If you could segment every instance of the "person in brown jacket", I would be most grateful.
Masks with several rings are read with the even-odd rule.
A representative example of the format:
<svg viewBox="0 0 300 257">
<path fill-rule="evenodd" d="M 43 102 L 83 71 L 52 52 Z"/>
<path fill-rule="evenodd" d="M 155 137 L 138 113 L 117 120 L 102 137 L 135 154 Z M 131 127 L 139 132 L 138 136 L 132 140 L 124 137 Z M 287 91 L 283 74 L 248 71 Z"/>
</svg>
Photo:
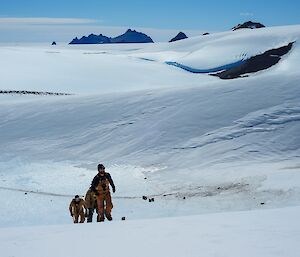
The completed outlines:
<svg viewBox="0 0 300 257">
<path fill-rule="evenodd" d="M 92 182 L 91 187 L 92 191 L 94 191 L 97 196 L 98 213 L 98 217 L 99 217 L 98 221 L 102 222 L 105 220 L 105 216 L 110 221 L 112 220 L 111 211 L 113 207 L 112 200 L 111 201 L 110 187 L 111 185 L 113 193 L 115 193 L 115 186 L 110 174 L 105 172 L 105 168 L 103 164 L 99 164 L 98 167 L 98 173 L 94 178 Z"/>
<path fill-rule="evenodd" d="M 85 211 L 86 207 L 85 202 L 82 198 L 79 197 L 79 195 L 76 195 L 74 199 L 73 198 L 69 206 L 70 215 L 74 218 L 73 219 L 74 223 L 78 223 L 79 218 L 80 216 L 80 223 L 84 223 L 85 219 Z"/>
<path fill-rule="evenodd" d="M 97 201 L 97 197 L 95 193 L 95 191 L 94 193 L 90 187 L 86 193 L 85 200 L 85 202 L 87 210 L 87 221 L 88 223 L 92 222 L 93 216 L 94 210 L 95 212 L 95 209 L 98 214 Z M 99 219 L 98 217 L 97 220 Z"/>
</svg>

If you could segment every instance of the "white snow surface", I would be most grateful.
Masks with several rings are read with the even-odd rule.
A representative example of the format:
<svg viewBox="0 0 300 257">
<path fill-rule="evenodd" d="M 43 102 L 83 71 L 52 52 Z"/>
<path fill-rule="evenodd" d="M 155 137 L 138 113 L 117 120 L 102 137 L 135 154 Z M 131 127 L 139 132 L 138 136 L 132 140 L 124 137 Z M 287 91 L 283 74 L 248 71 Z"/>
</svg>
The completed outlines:
<svg viewBox="0 0 300 257">
<path fill-rule="evenodd" d="M 299 45 L 300 25 L 252 30 L 233 31 L 191 38 L 177 42 L 140 45 L 38 46 L 0 46 L 0 89 L 45 91 L 71 93 L 71 96 L 0 95 L 0 190 L 2 202 L 0 212 L 0 256 L 82 256 L 83 250 L 75 247 L 78 233 L 82 236 L 84 245 L 93 245 L 107 234 L 109 247 L 105 247 L 105 256 L 147 256 L 242 256 L 293 256 L 299 256 L 299 218 L 300 192 L 300 72 L 300 49 Z M 114 179 L 117 191 L 113 196 L 113 222 L 101 224 L 65 225 L 71 222 L 67 207 L 75 194 L 84 195 L 96 173 L 97 163 L 103 163 Z M 164 61 L 174 61 L 196 68 L 204 69 L 219 66 L 296 41 L 292 49 L 276 66 L 244 78 L 224 81 L 206 74 L 195 74 L 166 65 Z M 154 197 L 155 201 L 150 203 L 141 199 L 143 195 Z M 116 252 L 109 252 L 115 245 L 120 245 Z M 51 245 L 58 245 L 53 250 L 49 250 Z M 125 215 L 126 222 L 119 221 Z M 131 251 L 137 245 L 136 254 Z"/>
<path fill-rule="evenodd" d="M 206 256 L 222 257 L 227 256 L 238 257 L 242 256 L 247 257 L 280 257 L 284 256 L 293 257 L 299 256 L 300 247 L 298 243 L 300 239 L 299 227 L 293 225 L 298 223 L 300 212 L 300 207 L 289 207 L 291 208 L 257 211 L 227 213 L 192 216 L 188 218 L 184 217 L 131 221 L 119 221 L 110 223 L 51 226 L 0 229 L 0 244 L 2 257 L 50 257 L 54 256 L 58 257 L 71 256 L 76 257 L 98 255 L 112 257 L 122 256 L 127 257 L 137 257 L 142 256 L 146 257 L 159 256 L 180 257 L 185 256 L 189 257 Z"/>
<path fill-rule="evenodd" d="M 81 94 L 120 92 L 129 92 L 136 90 L 170 88 L 178 88 L 197 87 L 211 83 L 220 83 L 219 78 L 196 74 L 190 74 L 175 67 L 171 67 L 163 63 L 167 61 L 174 61 L 194 68 L 207 69 L 216 67 L 231 63 L 262 53 L 267 50 L 279 47 L 298 40 L 300 36 L 300 25 L 293 26 L 266 28 L 254 30 L 242 30 L 211 34 L 212 35 L 194 37 L 171 43 L 107 45 L 59 45 L 55 46 L 35 45 L 31 47 L 27 45 L 21 46 L 0 46 L 0 67 L 4 67 L 0 71 L 1 85 L 2 89 L 52 91 Z M 287 68 L 283 63 L 280 68 L 296 69 L 291 59 Z"/>
</svg>

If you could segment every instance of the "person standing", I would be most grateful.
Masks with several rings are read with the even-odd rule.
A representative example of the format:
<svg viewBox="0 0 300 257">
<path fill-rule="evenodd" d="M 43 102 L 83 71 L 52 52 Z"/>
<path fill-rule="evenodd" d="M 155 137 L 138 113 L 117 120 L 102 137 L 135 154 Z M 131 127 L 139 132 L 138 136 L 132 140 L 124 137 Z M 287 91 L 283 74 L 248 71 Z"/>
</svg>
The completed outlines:
<svg viewBox="0 0 300 257">
<path fill-rule="evenodd" d="M 87 223 L 88 223 L 92 222 L 93 216 L 95 209 L 98 214 L 97 201 L 97 197 L 94 191 L 93 191 L 90 187 L 86 193 L 85 200 L 87 211 Z M 99 219 L 98 217 L 97 220 Z"/>
<path fill-rule="evenodd" d="M 113 207 L 110 191 L 110 185 L 114 194 L 116 190 L 115 186 L 110 174 L 106 172 L 105 173 L 105 168 L 103 164 L 99 164 L 98 167 L 98 173 L 94 178 L 92 182 L 91 187 L 92 191 L 96 194 L 97 198 L 98 214 L 98 221 L 102 222 L 105 220 L 105 216 L 110 222 L 112 220 L 111 211 Z"/>
<path fill-rule="evenodd" d="M 85 219 L 85 211 L 86 207 L 85 202 L 82 198 L 79 197 L 79 195 L 75 195 L 74 200 L 73 198 L 69 206 L 70 215 L 73 217 L 73 221 L 74 223 L 78 223 L 80 216 L 80 223 L 84 223 Z"/>
</svg>

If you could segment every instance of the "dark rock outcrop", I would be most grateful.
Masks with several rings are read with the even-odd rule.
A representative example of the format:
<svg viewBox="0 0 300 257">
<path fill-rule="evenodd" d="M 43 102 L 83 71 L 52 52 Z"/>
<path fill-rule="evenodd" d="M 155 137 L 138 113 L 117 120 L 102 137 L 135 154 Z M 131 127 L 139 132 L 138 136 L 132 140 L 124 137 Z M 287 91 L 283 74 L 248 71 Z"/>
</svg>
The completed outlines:
<svg viewBox="0 0 300 257">
<path fill-rule="evenodd" d="M 188 38 L 185 33 L 181 32 L 179 32 L 176 36 L 169 41 L 170 42 L 172 42 L 185 39 Z"/>
<path fill-rule="evenodd" d="M 54 40 L 51 45 L 56 45 L 56 42 Z"/>
<path fill-rule="evenodd" d="M 222 79 L 233 79 L 241 77 L 246 74 L 253 73 L 263 70 L 267 69 L 278 63 L 283 55 L 287 54 L 292 48 L 294 42 L 292 42 L 285 46 L 267 51 L 262 54 L 252 57 L 245 61 L 242 65 L 220 72 L 211 75 L 218 77 Z"/>
<path fill-rule="evenodd" d="M 204 36 L 211 34 L 207 32 L 205 33 L 201 34 Z"/>
<path fill-rule="evenodd" d="M 240 29 L 251 29 L 264 28 L 265 26 L 263 24 L 255 22 L 249 21 L 246 22 L 242 24 L 239 24 L 231 29 L 234 31 Z"/>
<path fill-rule="evenodd" d="M 80 44 L 80 40 L 76 37 L 68 44 Z"/>
<path fill-rule="evenodd" d="M 111 38 L 111 43 L 153 43 L 153 40 L 147 35 L 143 33 L 135 31 L 135 30 L 128 29 L 125 33 L 121 35 L 114 38 Z"/>
<path fill-rule="evenodd" d="M 26 95 L 52 95 L 57 96 L 66 95 L 70 95 L 72 94 L 64 93 L 48 92 L 33 91 L 21 90 L 0 90 L 0 94 L 9 94 L 7 95 L 11 94 Z"/>
<path fill-rule="evenodd" d="M 248 59 L 243 59 L 235 62 L 220 66 L 212 68 L 206 69 L 200 69 L 194 68 L 175 62 L 165 62 L 166 64 L 174 66 L 182 69 L 192 73 L 201 74 L 209 74 L 213 76 L 216 76 L 222 79 L 232 79 L 244 77 L 249 76 L 246 74 L 254 73 L 260 71 L 265 70 L 277 64 L 281 59 L 285 55 L 291 51 L 292 47 L 295 42 L 290 43 L 281 47 L 269 50 L 261 54 L 252 57 Z"/>
<path fill-rule="evenodd" d="M 79 39 L 77 37 L 72 40 L 69 44 L 100 44 L 121 43 L 153 43 L 153 41 L 150 37 L 143 33 L 135 31 L 135 30 L 128 29 L 125 33 L 121 35 L 114 38 L 112 38 L 105 36 L 101 34 L 100 35 L 90 34 L 88 37 L 84 36 Z"/>
<path fill-rule="evenodd" d="M 84 36 L 79 39 L 77 37 L 72 40 L 69 44 L 101 44 L 110 43 L 110 38 L 105 36 L 101 34 L 100 35 L 90 34 L 88 37 Z"/>
</svg>

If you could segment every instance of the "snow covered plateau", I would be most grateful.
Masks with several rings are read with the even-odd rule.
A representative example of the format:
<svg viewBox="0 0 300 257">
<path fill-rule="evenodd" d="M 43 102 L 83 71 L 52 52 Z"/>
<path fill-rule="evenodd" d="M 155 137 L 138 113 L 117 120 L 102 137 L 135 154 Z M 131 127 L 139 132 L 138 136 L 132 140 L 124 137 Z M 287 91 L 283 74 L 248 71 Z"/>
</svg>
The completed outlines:
<svg viewBox="0 0 300 257">
<path fill-rule="evenodd" d="M 69 94 L 65 95 L 0 94 L 0 192 L 2 202 L 0 212 L 0 257 L 89 256 L 95 248 L 81 249 L 76 242 L 86 245 L 109 244 L 104 249 L 104 256 L 279 256 L 289 257 L 300 256 L 300 135 L 300 25 L 225 32 L 189 38 L 171 43 L 104 45 L 0 45 L 0 90 L 49 92 Z M 84 195 L 97 171 L 97 163 L 103 163 L 115 182 L 117 191 L 113 196 L 113 222 L 73 225 L 67 208 L 74 194 Z M 295 42 L 291 49 L 275 66 L 237 79 L 223 80 L 210 74 L 196 74 L 165 63 L 174 62 L 196 69 L 209 70 L 240 61 Z M 154 197 L 154 202 L 143 201 L 142 196 Z M 120 221 L 124 215 L 127 221 Z"/>
</svg>

